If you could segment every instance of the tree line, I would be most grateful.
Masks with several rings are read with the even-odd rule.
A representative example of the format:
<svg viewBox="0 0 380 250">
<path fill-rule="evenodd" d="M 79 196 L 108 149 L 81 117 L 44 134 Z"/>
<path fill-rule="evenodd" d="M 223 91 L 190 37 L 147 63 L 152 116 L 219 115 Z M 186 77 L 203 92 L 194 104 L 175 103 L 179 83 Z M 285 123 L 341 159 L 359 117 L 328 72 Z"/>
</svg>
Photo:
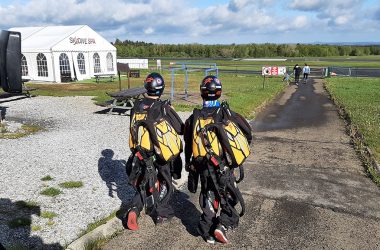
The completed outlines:
<svg viewBox="0 0 380 250">
<path fill-rule="evenodd" d="M 339 45 L 307 44 L 274 44 L 270 43 L 260 44 L 233 44 L 225 45 L 219 44 L 215 45 L 193 44 L 158 44 L 127 40 L 123 41 L 117 39 L 113 44 L 117 49 L 118 57 L 163 57 L 204 58 L 241 58 L 264 57 L 316 57 L 339 56 L 355 56 L 380 55 L 380 45 L 370 45 L 366 46 L 352 45 Z"/>
</svg>

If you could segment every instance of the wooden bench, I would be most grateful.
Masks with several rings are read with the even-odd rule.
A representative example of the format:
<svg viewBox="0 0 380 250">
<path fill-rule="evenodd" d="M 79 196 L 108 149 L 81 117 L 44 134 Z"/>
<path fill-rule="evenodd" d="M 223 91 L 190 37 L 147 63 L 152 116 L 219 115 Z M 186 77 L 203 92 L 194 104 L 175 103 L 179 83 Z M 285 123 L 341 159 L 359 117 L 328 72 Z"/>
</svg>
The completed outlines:
<svg viewBox="0 0 380 250">
<path fill-rule="evenodd" d="M 94 74 L 96 82 L 97 83 L 99 83 L 101 79 L 107 79 L 109 83 L 110 82 L 113 82 L 115 78 L 115 75 L 113 74 L 106 74 L 100 73 L 102 74 Z"/>
<path fill-rule="evenodd" d="M 116 109 L 120 109 L 125 110 L 127 111 L 132 109 L 134 105 L 134 101 L 138 99 L 141 99 L 144 95 L 145 97 L 146 89 L 143 87 L 137 87 L 135 88 L 125 89 L 121 91 L 113 93 L 108 93 L 106 94 L 113 98 L 110 108 L 109 114 L 112 114 L 113 110 Z"/>
</svg>

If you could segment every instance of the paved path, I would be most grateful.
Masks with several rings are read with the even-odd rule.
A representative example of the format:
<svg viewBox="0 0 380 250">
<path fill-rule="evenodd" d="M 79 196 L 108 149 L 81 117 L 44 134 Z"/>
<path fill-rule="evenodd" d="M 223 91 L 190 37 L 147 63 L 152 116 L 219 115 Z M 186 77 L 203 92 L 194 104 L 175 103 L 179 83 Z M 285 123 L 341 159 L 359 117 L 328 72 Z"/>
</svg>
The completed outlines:
<svg viewBox="0 0 380 250">
<path fill-rule="evenodd" d="M 308 84 L 288 87 L 285 93 L 263 111 L 253 123 L 255 137 L 252 156 L 246 164 L 246 178 L 240 186 L 246 200 L 248 213 L 241 219 L 240 227 L 234 232 L 229 233 L 230 243 L 225 246 L 217 243 L 213 248 L 284 249 L 323 249 L 380 249 L 380 189 L 367 178 L 347 135 L 346 135 L 343 121 L 338 117 L 336 108 L 328 98 L 321 80 L 309 80 Z M 196 235 L 197 220 L 200 213 L 196 196 L 179 190 L 175 195 L 176 217 L 171 223 L 156 227 L 147 215 L 140 220 L 141 231 L 135 232 L 126 230 L 107 244 L 103 249 L 155 249 L 160 248 L 181 249 L 205 249 L 211 247 Z"/>
</svg>

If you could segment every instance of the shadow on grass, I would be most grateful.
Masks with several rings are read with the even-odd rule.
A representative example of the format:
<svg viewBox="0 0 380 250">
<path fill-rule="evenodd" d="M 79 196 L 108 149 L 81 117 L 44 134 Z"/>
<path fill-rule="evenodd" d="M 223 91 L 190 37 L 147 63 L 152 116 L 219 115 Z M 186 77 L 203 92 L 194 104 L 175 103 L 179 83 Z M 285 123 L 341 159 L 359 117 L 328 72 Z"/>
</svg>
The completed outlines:
<svg viewBox="0 0 380 250">
<path fill-rule="evenodd" d="M 7 198 L 0 198 L 0 249 L 64 249 L 59 243 L 45 244 L 41 238 L 31 234 L 33 230 L 32 223 L 32 216 L 41 216 L 41 210 L 39 206 L 31 202 L 19 201 L 14 202 Z M 42 227 L 36 226 L 39 230 Z"/>
</svg>

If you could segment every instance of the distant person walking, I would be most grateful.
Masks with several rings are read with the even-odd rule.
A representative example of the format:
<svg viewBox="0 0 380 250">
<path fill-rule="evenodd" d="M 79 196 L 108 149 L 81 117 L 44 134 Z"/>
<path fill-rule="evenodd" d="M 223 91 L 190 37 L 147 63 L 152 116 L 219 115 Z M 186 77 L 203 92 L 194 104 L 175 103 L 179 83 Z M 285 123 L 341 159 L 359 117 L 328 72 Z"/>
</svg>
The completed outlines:
<svg viewBox="0 0 380 250">
<path fill-rule="evenodd" d="M 299 82 L 299 78 L 302 70 L 300 66 L 297 64 L 294 66 L 294 70 L 295 82 L 297 86 Z"/>
<path fill-rule="evenodd" d="M 309 73 L 310 75 L 310 68 L 305 62 L 305 66 L 303 68 L 303 82 L 305 85 L 308 78 Z"/>
</svg>

